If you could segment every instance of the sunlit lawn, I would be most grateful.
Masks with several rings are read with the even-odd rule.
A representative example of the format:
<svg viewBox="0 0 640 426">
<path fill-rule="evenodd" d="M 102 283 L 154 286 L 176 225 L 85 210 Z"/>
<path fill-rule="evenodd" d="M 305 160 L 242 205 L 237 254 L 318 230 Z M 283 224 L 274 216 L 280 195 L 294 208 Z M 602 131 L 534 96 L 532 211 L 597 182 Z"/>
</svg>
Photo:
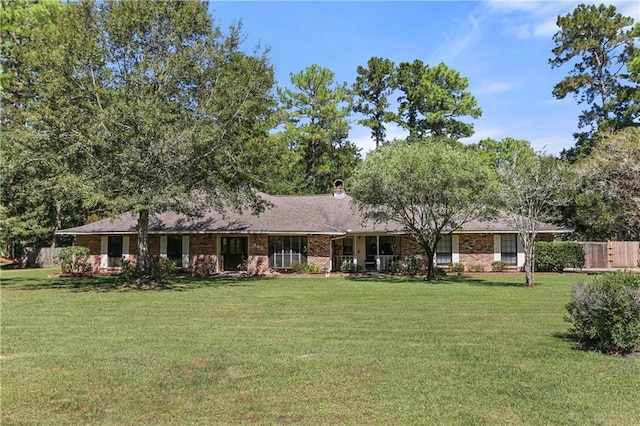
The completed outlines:
<svg viewBox="0 0 640 426">
<path fill-rule="evenodd" d="M 2 424 L 396 424 L 526 424 L 619 425 L 640 424 L 640 358 L 616 358 L 577 349 L 566 335 L 568 324 L 563 320 L 572 282 L 589 279 L 581 275 L 537 275 L 537 288 L 525 290 L 523 275 L 481 275 L 448 278 L 433 284 L 417 279 L 388 277 L 347 278 L 207 279 L 176 278 L 169 289 L 144 291 L 122 290 L 112 278 L 46 278 L 52 270 L 2 271 L 1 306 L 1 382 Z"/>
</svg>

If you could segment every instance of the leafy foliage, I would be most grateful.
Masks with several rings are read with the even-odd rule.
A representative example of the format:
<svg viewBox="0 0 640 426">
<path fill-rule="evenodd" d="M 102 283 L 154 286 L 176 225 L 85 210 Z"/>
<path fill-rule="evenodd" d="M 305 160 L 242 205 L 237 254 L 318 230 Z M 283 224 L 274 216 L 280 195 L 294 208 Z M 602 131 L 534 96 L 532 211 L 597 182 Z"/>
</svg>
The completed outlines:
<svg viewBox="0 0 640 426">
<path fill-rule="evenodd" d="M 611 131 L 634 125 L 640 113 L 637 82 L 630 80 L 626 70 L 626 66 L 638 49 L 635 45 L 639 37 L 629 28 L 633 23 L 633 19 L 619 14 L 614 5 L 587 5 L 581 4 L 570 14 L 558 17 L 557 24 L 560 29 L 553 37 L 556 46 L 552 51 L 555 56 L 549 60 L 552 67 L 558 67 L 568 63 L 573 64 L 573 68 L 565 78 L 553 88 L 553 95 L 561 100 L 573 92 L 578 102 L 590 105 L 589 109 L 583 111 L 579 120 L 579 127 L 591 126 L 590 132 L 575 135 L 578 139 L 576 147 L 563 154 L 573 161 L 590 153 L 593 147 L 593 136 L 598 132 L 604 130 Z"/>
<path fill-rule="evenodd" d="M 571 299 L 567 306 L 569 316 L 565 319 L 572 324 L 570 331 L 576 335 L 585 346 L 593 345 L 599 350 L 606 353 L 627 353 L 639 349 L 640 341 L 640 275 L 631 272 L 608 273 L 598 277 L 591 283 L 573 285 Z"/>
<path fill-rule="evenodd" d="M 378 222 L 395 222 L 416 239 L 417 243 L 424 249 L 428 264 L 427 279 L 434 279 L 433 259 L 436 246 L 442 235 L 456 230 L 471 219 L 485 217 L 490 213 L 487 204 L 495 184 L 491 170 L 485 159 L 466 147 L 454 141 L 438 138 L 428 138 L 414 143 L 399 141 L 390 143 L 369 154 L 354 174 L 351 187 L 351 192 L 358 207 L 364 216 Z"/>
<path fill-rule="evenodd" d="M 326 268 L 321 267 L 317 265 L 306 263 L 296 263 L 292 268 L 296 273 L 303 274 L 323 274 L 326 272 Z"/>
<path fill-rule="evenodd" d="M 334 83 L 334 72 L 314 64 L 297 74 L 291 74 L 292 88 L 281 89 L 279 93 L 282 106 L 287 112 L 285 127 L 280 137 L 284 139 L 293 153 L 291 175 L 283 177 L 300 183 L 298 193 L 327 193 L 332 186 L 332 182 L 337 178 L 348 179 L 359 160 L 359 149 L 348 140 L 349 122 L 348 117 L 351 111 L 351 95 L 345 83 Z"/>
<path fill-rule="evenodd" d="M 505 271 L 509 269 L 509 264 L 505 261 L 495 261 L 491 263 L 492 271 L 497 272 L 501 272 Z"/>
<path fill-rule="evenodd" d="M 599 138 L 591 155 L 576 166 L 577 173 L 581 179 L 581 191 L 576 196 L 579 204 L 575 215 L 589 228 L 594 228 L 603 234 L 613 237 L 628 239 L 640 237 L 640 129 L 631 127 Z"/>
<path fill-rule="evenodd" d="M 390 121 L 393 116 L 391 112 L 387 111 L 389 106 L 388 97 L 393 90 L 394 64 L 391 60 L 376 57 L 372 57 L 367 63 L 367 67 L 357 66 L 357 76 L 352 88 L 353 93 L 355 97 L 355 102 L 353 106 L 354 111 L 365 115 L 365 118 L 358 121 L 358 123 L 370 128 L 372 136 L 376 143 L 376 149 L 384 143 L 386 134 L 385 123 Z"/>
<path fill-rule="evenodd" d="M 155 286 L 163 286 L 167 284 L 169 278 L 175 275 L 178 270 L 174 261 L 161 257 L 151 257 L 148 269 L 144 270 L 137 264 L 123 259 L 121 273 L 118 280 L 124 285 L 133 288 L 145 289 Z"/>
<path fill-rule="evenodd" d="M 560 207 L 565 201 L 565 195 L 569 189 L 570 182 L 566 179 L 566 166 L 555 157 L 543 155 L 530 157 L 526 156 L 520 157 L 516 151 L 512 160 L 501 164 L 498 169 L 500 189 L 497 194 L 497 203 L 506 215 L 506 219 L 512 228 L 517 231 L 522 242 L 525 258 L 525 285 L 529 287 L 534 286 L 534 244 L 542 222 L 553 222 L 559 214 Z"/>
<path fill-rule="evenodd" d="M 70 246 L 59 249 L 61 250 L 54 256 L 54 261 L 61 266 L 62 273 L 67 274 L 80 274 L 88 272 L 91 270 L 90 255 L 90 248 L 83 246 Z"/>
<path fill-rule="evenodd" d="M 341 264 L 340 269 L 340 271 L 344 273 L 355 273 L 363 271 L 364 269 L 363 265 L 352 262 L 346 260 Z"/>
<path fill-rule="evenodd" d="M 418 59 L 411 63 L 403 62 L 399 64 L 395 75 L 394 86 L 400 91 L 398 112 L 392 116 L 395 122 L 409 131 L 411 139 L 418 139 L 429 136 L 446 136 L 454 139 L 471 136 L 473 132 L 473 125 L 459 120 L 458 117 L 469 116 L 473 118 L 479 118 L 483 111 L 478 107 L 476 99 L 466 90 L 468 86 L 468 80 L 452 69 L 441 63 L 431 68 Z"/>
<path fill-rule="evenodd" d="M 274 75 L 265 52 L 248 55 L 239 50 L 243 39 L 239 26 L 231 28 L 226 36 L 214 25 L 204 2 L 188 1 L 142 0 L 138 1 L 82 2 L 65 7 L 56 28 L 40 38 L 25 70 L 37 70 L 28 76 L 36 113 L 26 118 L 30 137 L 47 144 L 52 133 L 55 149 L 47 150 L 43 161 L 53 161 L 53 171 L 43 180 L 55 188 L 54 193 L 66 194 L 70 181 L 82 189 L 81 200 L 86 208 L 101 210 L 112 216 L 131 210 L 138 215 L 139 266 L 146 270 L 148 257 L 147 236 L 149 217 L 169 209 L 191 214 L 198 213 L 203 208 L 248 205 L 259 210 L 260 200 L 254 190 L 257 180 L 252 167 L 260 153 L 252 149 L 267 138 L 272 121 L 270 117 L 275 101 L 273 94 Z"/>
<path fill-rule="evenodd" d="M 585 264 L 585 255 L 584 251 L 580 245 L 572 242 L 567 242 L 556 241 L 552 242 L 535 242 L 535 270 L 542 272 L 563 272 L 565 268 L 582 268 Z"/>
</svg>

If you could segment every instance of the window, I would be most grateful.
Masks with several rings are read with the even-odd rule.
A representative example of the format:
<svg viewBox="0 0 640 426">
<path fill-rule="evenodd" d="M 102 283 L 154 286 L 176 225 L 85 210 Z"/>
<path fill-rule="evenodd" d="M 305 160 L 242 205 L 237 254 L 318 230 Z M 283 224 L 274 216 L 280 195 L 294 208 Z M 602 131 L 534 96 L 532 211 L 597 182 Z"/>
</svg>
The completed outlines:
<svg viewBox="0 0 640 426">
<path fill-rule="evenodd" d="M 379 239 L 379 245 L 378 249 L 379 251 L 378 255 L 393 255 L 393 251 L 394 237 L 390 236 L 380 236 Z"/>
<path fill-rule="evenodd" d="M 436 265 L 452 264 L 452 238 L 451 234 L 442 236 L 436 247 Z"/>
<path fill-rule="evenodd" d="M 346 256 L 353 256 L 354 254 L 354 242 L 353 238 L 346 238 L 342 240 L 343 246 L 342 254 Z"/>
<path fill-rule="evenodd" d="M 109 236 L 108 241 L 107 250 L 108 262 L 107 266 L 112 267 L 120 266 L 122 261 L 123 253 L 123 236 Z"/>
<path fill-rule="evenodd" d="M 297 263 L 306 263 L 307 259 L 307 238 L 304 236 L 278 236 L 274 237 L 269 237 L 269 266 L 275 268 L 283 268 L 287 269 L 291 268 Z"/>
<path fill-rule="evenodd" d="M 167 238 L 167 258 L 175 263 L 177 267 L 182 267 L 182 236 L 170 235 Z"/>
<path fill-rule="evenodd" d="M 514 266 L 517 265 L 517 235 L 513 234 L 507 235 L 501 235 L 501 260 L 506 262 L 510 265 Z"/>
</svg>

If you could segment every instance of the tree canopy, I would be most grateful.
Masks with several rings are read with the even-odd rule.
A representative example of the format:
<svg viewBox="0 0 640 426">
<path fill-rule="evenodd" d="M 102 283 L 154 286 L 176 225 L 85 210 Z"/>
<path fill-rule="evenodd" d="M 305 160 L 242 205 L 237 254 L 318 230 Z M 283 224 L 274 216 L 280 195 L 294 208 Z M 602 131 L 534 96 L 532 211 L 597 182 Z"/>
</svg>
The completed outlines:
<svg viewBox="0 0 640 426">
<path fill-rule="evenodd" d="M 427 279 L 435 278 L 433 261 L 436 247 L 442 236 L 457 230 L 469 220 L 487 217 L 491 212 L 487 205 L 495 183 L 489 166 L 484 157 L 476 155 L 472 150 L 454 141 L 444 141 L 439 138 L 431 137 L 416 143 L 401 141 L 392 142 L 369 154 L 356 170 L 352 179 L 350 192 L 363 215 L 378 222 L 391 221 L 399 224 L 424 250 L 428 266 Z"/>
<path fill-rule="evenodd" d="M 48 32 L 47 47 L 33 53 L 31 61 L 38 74 L 31 86 L 37 101 L 32 107 L 38 120 L 29 121 L 30 133 L 47 132 L 55 136 L 68 159 L 65 170 L 73 172 L 76 185 L 84 188 L 83 203 L 111 215 L 132 211 L 138 214 L 140 265 L 144 270 L 147 261 L 146 232 L 150 215 L 170 209 L 194 214 L 203 208 L 245 204 L 260 205 L 253 184 L 251 143 L 268 137 L 270 113 L 275 104 L 272 90 L 274 83 L 273 71 L 264 52 L 248 55 L 238 49 L 243 39 L 240 28 L 232 28 L 226 36 L 213 23 L 205 3 L 190 1 L 181 2 L 144 0 L 135 2 L 119 1 L 97 2 L 85 1 L 66 7 L 56 31 Z M 53 119 L 46 121 L 48 111 Z"/>
<path fill-rule="evenodd" d="M 554 57 L 549 60 L 552 67 L 559 67 L 568 64 L 574 64 L 568 76 L 555 85 L 552 93 L 559 100 L 573 93 L 578 103 L 586 103 L 590 107 L 583 111 L 579 118 L 579 128 L 589 127 L 588 131 L 575 134 L 577 139 L 576 147 L 564 154 L 572 160 L 591 151 L 595 133 L 601 130 L 615 130 L 630 126 L 637 126 L 640 112 L 638 105 L 638 82 L 629 79 L 627 65 L 637 52 L 638 35 L 629 27 L 633 24 L 633 19 L 619 14 L 614 5 L 587 5 L 581 4 L 569 14 L 558 17 L 557 24 L 560 29 L 553 38 L 556 45 L 553 51 Z"/>
<path fill-rule="evenodd" d="M 296 155 L 295 160 L 298 166 L 291 179 L 295 181 L 302 175 L 302 187 L 297 189 L 303 193 L 327 193 L 332 186 L 332 182 L 337 178 L 348 179 L 359 158 L 359 149 L 347 139 L 350 123 L 348 118 L 351 111 L 351 96 L 346 84 L 334 82 L 334 72 L 315 64 L 291 76 L 292 88 L 279 89 L 282 108 L 288 113 L 282 137 L 287 141 L 289 146 Z"/>
</svg>

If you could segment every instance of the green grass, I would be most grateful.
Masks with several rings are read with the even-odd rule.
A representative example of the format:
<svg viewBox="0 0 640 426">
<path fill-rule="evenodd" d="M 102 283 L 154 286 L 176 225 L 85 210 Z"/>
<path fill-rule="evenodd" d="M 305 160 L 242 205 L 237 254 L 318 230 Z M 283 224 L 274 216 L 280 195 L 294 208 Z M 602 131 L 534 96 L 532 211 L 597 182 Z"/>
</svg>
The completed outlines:
<svg viewBox="0 0 640 426">
<path fill-rule="evenodd" d="M 572 283 L 586 276 L 537 275 L 537 288 L 524 289 L 522 275 L 485 275 L 454 277 L 431 284 L 418 279 L 386 278 L 346 278 L 206 279 L 176 278 L 168 290 L 128 291 L 117 287 L 115 278 L 46 278 L 52 270 L 2 271 L 1 306 L 1 382 L 2 424 L 391 424 L 530 425 L 534 424 L 627 425 L 640 423 L 640 358 L 619 358 L 579 350 L 566 335 L 568 324 L 563 319 Z"/>
</svg>

